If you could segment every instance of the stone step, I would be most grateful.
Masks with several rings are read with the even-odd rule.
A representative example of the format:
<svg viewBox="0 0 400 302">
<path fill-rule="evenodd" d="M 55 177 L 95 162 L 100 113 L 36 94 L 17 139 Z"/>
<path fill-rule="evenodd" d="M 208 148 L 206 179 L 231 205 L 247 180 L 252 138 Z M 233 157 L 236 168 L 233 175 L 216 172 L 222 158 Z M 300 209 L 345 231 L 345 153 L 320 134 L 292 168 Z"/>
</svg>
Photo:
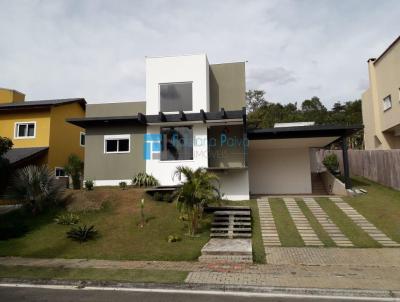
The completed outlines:
<svg viewBox="0 0 400 302">
<path fill-rule="evenodd" d="M 212 238 L 250 238 L 252 237 L 251 233 L 235 233 L 231 236 L 227 233 L 211 233 L 210 236 Z"/>
<path fill-rule="evenodd" d="M 199 262 L 204 263 L 249 263 L 253 263 L 253 261 L 252 256 L 239 256 L 219 255 L 203 255 L 198 258 Z"/>
<path fill-rule="evenodd" d="M 250 218 L 251 213 L 250 211 L 215 211 L 214 214 L 214 216 L 249 216 Z"/>
<path fill-rule="evenodd" d="M 212 222 L 212 226 L 225 226 L 230 225 L 229 221 L 226 221 L 222 222 Z M 249 222 L 233 222 L 233 225 L 236 226 L 251 226 L 251 223 Z"/>
<path fill-rule="evenodd" d="M 222 227 L 220 228 L 211 228 L 211 232 L 231 231 L 236 232 L 251 232 L 252 229 L 250 228 L 245 227 L 241 228 L 233 227 L 224 228 L 226 227 Z"/>
</svg>

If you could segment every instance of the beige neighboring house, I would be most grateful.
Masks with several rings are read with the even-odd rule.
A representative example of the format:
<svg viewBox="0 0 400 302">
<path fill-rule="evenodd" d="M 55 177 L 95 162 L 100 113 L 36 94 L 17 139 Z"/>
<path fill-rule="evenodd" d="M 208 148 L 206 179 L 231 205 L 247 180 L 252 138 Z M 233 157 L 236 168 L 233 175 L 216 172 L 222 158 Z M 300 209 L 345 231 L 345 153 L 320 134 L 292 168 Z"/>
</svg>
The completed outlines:
<svg viewBox="0 0 400 302">
<path fill-rule="evenodd" d="M 362 112 L 363 116 L 365 148 L 366 150 L 379 149 L 383 150 L 396 149 L 400 149 L 400 36 L 377 58 L 372 58 L 368 60 L 370 87 L 362 94 Z"/>
</svg>

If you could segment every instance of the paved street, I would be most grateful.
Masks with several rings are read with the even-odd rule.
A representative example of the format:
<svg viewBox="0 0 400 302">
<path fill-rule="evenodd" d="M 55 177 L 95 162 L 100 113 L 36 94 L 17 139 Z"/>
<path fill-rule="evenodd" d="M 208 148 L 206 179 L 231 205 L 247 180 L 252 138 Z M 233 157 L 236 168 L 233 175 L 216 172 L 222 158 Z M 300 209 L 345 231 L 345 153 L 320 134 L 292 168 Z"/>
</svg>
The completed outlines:
<svg viewBox="0 0 400 302">
<path fill-rule="evenodd" d="M 195 291 L 191 292 L 186 291 L 180 292 L 168 292 L 155 290 L 145 291 L 88 290 L 68 289 L 19 288 L 11 287 L 0 287 L 0 300 L 10 302 L 22 301 L 31 302 L 44 302 L 48 301 L 67 302 L 106 302 L 110 301 L 117 302 L 130 302 L 135 301 L 154 302 L 158 301 L 167 302 L 184 302 L 188 301 L 195 302 L 205 301 L 210 302 L 237 302 L 241 301 L 245 302 L 286 301 L 338 301 L 338 297 L 329 297 L 296 295 L 276 294 L 230 293 L 217 292 L 201 293 Z M 398 301 L 391 298 L 369 298 L 368 301 Z M 357 301 L 353 298 L 347 298 L 341 297 L 340 301 Z"/>
</svg>

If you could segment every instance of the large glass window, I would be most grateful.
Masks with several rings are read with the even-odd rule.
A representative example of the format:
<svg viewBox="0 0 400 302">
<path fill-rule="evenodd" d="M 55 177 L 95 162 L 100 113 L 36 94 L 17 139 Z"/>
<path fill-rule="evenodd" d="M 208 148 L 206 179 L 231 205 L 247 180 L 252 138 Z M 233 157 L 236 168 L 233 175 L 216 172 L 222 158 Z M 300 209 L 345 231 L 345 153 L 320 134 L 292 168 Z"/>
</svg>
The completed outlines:
<svg viewBox="0 0 400 302">
<path fill-rule="evenodd" d="M 161 129 L 161 161 L 180 160 L 193 160 L 193 131 L 192 127 L 165 127 Z"/>
<path fill-rule="evenodd" d="M 129 153 L 130 151 L 130 135 L 108 135 L 104 137 L 105 145 L 104 149 L 105 153 Z"/>
<path fill-rule="evenodd" d="M 160 111 L 165 112 L 173 112 L 182 110 L 183 111 L 192 111 L 192 82 L 185 82 L 181 83 L 170 83 L 160 84 Z"/>
</svg>

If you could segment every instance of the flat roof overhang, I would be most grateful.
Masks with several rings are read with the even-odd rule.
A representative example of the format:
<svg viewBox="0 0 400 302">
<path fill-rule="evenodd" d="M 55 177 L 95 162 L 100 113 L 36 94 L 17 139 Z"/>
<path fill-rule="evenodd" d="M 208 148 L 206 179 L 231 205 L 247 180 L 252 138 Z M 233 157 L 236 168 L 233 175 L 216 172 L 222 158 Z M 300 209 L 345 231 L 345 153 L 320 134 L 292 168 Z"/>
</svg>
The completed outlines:
<svg viewBox="0 0 400 302">
<path fill-rule="evenodd" d="M 302 138 L 304 143 L 307 138 L 310 144 L 314 143 L 316 147 L 324 147 L 335 142 L 343 137 L 349 136 L 363 129 L 363 125 L 315 125 L 313 126 L 300 126 L 276 128 L 254 129 L 249 129 L 247 132 L 247 136 L 249 140 L 291 140 L 296 139 L 300 142 Z M 314 140 L 310 140 L 310 138 L 314 138 Z"/>
<path fill-rule="evenodd" d="M 205 112 L 202 110 L 199 112 L 186 113 L 182 111 L 176 114 L 169 114 L 161 112 L 157 115 L 147 115 L 140 113 L 134 116 L 120 116 L 98 117 L 72 118 L 66 120 L 67 122 L 83 128 L 94 126 L 111 125 L 164 125 L 182 123 L 180 124 L 201 123 L 225 123 L 223 122 L 235 123 L 239 122 L 244 123 L 246 116 L 245 109 L 233 111 L 225 111 L 222 107 L 221 111 L 215 112 Z"/>
</svg>

